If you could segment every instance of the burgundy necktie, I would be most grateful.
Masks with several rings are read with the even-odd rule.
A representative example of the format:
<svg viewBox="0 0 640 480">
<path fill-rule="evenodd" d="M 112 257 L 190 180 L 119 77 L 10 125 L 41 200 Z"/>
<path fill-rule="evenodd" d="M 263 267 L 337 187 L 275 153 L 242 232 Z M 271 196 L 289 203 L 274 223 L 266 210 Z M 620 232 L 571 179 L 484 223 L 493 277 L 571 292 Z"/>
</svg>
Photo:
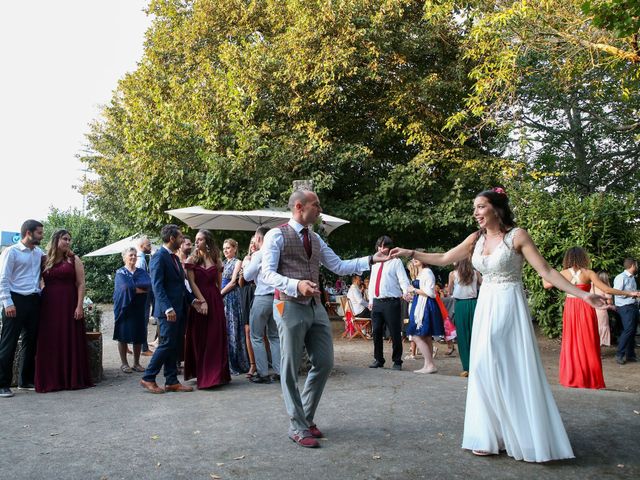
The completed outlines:
<svg viewBox="0 0 640 480">
<path fill-rule="evenodd" d="M 308 228 L 306 227 L 301 230 L 301 231 L 303 239 L 303 245 L 309 259 L 310 258 L 312 254 L 312 250 L 311 241 L 310 243 Z"/>
<path fill-rule="evenodd" d="M 178 257 L 175 254 L 171 254 L 172 258 L 174 262 L 175 267 L 178 272 L 180 272 L 179 261 Z"/>
</svg>

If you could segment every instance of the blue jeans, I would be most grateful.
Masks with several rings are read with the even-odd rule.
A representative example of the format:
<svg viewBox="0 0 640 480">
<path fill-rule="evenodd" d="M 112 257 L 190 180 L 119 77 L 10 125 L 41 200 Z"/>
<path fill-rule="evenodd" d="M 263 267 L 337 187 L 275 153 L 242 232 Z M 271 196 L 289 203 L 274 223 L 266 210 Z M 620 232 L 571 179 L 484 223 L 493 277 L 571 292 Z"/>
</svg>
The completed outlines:
<svg viewBox="0 0 640 480">
<path fill-rule="evenodd" d="M 618 340 L 618 346 L 616 356 L 621 359 L 636 359 L 635 348 L 635 335 L 638 323 L 638 307 L 634 304 L 632 305 L 627 305 L 617 308 L 617 311 L 620 316 L 623 330 Z"/>
<path fill-rule="evenodd" d="M 179 383 L 177 377 L 177 369 L 178 349 L 182 342 L 180 342 L 179 335 L 182 330 L 181 325 L 184 320 L 182 315 L 178 315 L 176 322 L 169 322 L 164 315 L 158 318 L 159 332 L 159 343 L 145 371 L 143 378 L 146 381 L 155 381 L 157 375 L 164 366 L 165 385 L 173 385 Z"/>
</svg>

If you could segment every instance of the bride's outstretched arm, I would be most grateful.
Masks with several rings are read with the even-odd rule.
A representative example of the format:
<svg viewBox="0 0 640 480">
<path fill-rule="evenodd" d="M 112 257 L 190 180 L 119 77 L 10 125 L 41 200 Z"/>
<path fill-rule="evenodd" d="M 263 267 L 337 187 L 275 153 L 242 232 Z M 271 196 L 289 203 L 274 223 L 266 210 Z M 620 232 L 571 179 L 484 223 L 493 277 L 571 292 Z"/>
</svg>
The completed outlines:
<svg viewBox="0 0 640 480">
<path fill-rule="evenodd" d="M 529 264 L 536 270 L 543 280 L 551 284 L 555 287 L 567 293 L 584 300 L 595 308 L 606 308 L 606 299 L 600 295 L 590 294 L 578 288 L 572 284 L 556 270 L 552 268 L 542 256 L 529 235 L 525 230 L 519 229 L 514 238 L 514 248 L 520 251 Z"/>
<path fill-rule="evenodd" d="M 474 233 L 467 237 L 464 241 L 455 247 L 444 253 L 428 253 L 397 247 L 390 251 L 390 258 L 405 257 L 413 257 L 426 264 L 440 266 L 445 266 L 469 257 L 474 243 L 478 234 Z"/>
</svg>

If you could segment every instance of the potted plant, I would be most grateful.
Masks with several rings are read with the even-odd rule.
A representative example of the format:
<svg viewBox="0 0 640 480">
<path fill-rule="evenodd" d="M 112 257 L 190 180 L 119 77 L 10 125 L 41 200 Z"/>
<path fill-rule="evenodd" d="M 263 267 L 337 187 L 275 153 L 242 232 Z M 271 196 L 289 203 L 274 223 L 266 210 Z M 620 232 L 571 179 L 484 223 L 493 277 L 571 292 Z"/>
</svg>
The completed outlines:
<svg viewBox="0 0 640 480">
<path fill-rule="evenodd" d="M 102 358 L 103 354 L 103 345 L 101 327 L 102 312 L 100 308 L 92 302 L 90 298 L 85 297 L 83 304 L 87 343 L 87 347 L 91 377 L 94 384 L 100 382 L 103 376 Z"/>
</svg>

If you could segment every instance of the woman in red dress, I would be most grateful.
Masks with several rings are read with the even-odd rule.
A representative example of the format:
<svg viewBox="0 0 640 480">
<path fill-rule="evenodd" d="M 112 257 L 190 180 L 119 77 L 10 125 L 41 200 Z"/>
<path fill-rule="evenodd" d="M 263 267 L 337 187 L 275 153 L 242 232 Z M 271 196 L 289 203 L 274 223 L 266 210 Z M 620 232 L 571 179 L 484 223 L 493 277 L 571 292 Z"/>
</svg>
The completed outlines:
<svg viewBox="0 0 640 480">
<path fill-rule="evenodd" d="M 567 387 L 600 389 L 605 388 L 600 352 L 600 342 L 597 318 L 595 309 L 579 298 L 567 295 L 564 305 L 562 339 L 559 372 L 559 383 Z M 568 280 L 582 290 L 588 292 L 592 289 L 592 284 L 607 294 L 628 296 L 630 292 L 625 292 L 612 288 L 601 281 L 595 272 L 589 269 L 590 261 L 586 252 L 581 247 L 572 247 L 566 252 L 563 262 L 563 269 L 560 273 Z M 545 281 L 545 289 L 553 286 Z M 640 292 L 634 292 L 634 296 L 638 296 Z"/>
<path fill-rule="evenodd" d="M 228 383 L 231 379 L 229 367 L 226 322 L 222 297 L 220 291 L 222 268 L 219 251 L 210 232 L 202 229 L 195 237 L 195 250 L 187 260 L 185 266 L 189 282 L 194 295 L 201 301 L 201 314 L 192 308 L 189 314 L 186 331 L 185 348 L 184 379 L 196 378 L 198 389 L 208 388 Z"/>
<path fill-rule="evenodd" d="M 87 350 L 83 309 L 83 302 L 85 289 L 84 270 L 81 260 L 70 251 L 71 237 L 67 230 L 58 230 L 52 236 L 45 261 L 42 276 L 44 282 L 36 357 L 35 390 L 42 393 L 63 390 L 71 390 L 92 387 Z"/>
</svg>

